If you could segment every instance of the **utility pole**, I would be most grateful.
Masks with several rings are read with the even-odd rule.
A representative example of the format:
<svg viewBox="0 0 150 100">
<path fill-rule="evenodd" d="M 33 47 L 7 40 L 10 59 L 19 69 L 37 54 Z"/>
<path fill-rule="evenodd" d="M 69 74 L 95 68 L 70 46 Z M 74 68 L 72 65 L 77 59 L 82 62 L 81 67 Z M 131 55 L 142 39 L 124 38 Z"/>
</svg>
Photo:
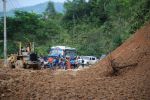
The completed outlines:
<svg viewBox="0 0 150 100">
<path fill-rule="evenodd" d="M 6 0 L 3 0 L 3 5 L 4 19 L 4 65 L 6 68 L 7 64 L 7 37 L 6 33 L 7 35 L 6 28 Z"/>
</svg>

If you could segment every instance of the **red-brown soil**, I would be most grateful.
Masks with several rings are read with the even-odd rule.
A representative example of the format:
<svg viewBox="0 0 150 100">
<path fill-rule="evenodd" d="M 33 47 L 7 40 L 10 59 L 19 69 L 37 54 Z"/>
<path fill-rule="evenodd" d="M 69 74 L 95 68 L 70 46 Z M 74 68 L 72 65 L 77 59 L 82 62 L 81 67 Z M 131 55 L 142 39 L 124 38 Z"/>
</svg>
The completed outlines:
<svg viewBox="0 0 150 100">
<path fill-rule="evenodd" d="M 0 99 L 5 100 L 18 100 L 27 99 L 58 100 L 150 100 L 150 24 L 148 24 L 139 30 L 130 38 L 122 45 L 114 51 L 106 58 L 90 68 L 76 72 L 76 73 L 72 71 L 62 72 L 46 70 L 27 70 L 23 69 L 21 70 L 5 68 L 0 68 Z"/>
</svg>

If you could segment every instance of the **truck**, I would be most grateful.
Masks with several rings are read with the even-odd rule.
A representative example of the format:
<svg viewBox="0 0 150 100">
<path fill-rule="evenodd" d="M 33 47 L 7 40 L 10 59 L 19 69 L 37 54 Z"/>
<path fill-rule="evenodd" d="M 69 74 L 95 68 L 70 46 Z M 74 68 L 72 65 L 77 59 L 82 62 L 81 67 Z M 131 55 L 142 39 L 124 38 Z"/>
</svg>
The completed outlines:
<svg viewBox="0 0 150 100">
<path fill-rule="evenodd" d="M 98 62 L 98 59 L 94 56 L 80 56 L 79 58 L 81 59 L 78 59 L 79 64 L 82 64 L 82 60 L 84 60 L 84 65 L 88 65 L 87 66 L 94 64 Z"/>
<path fill-rule="evenodd" d="M 52 48 L 51 46 L 48 57 L 53 57 L 54 59 L 58 58 L 56 59 L 66 58 L 64 59 L 69 58 L 70 60 L 70 62 L 71 66 L 77 67 L 78 66 L 77 57 L 77 50 L 74 48 L 69 47 L 65 46 L 53 46 Z"/>
</svg>

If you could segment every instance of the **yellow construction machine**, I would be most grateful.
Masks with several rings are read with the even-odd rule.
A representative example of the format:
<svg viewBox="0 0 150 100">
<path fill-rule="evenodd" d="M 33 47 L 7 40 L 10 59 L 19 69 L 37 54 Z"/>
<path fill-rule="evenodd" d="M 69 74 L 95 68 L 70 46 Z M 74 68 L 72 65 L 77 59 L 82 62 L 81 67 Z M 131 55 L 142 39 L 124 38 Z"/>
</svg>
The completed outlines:
<svg viewBox="0 0 150 100">
<path fill-rule="evenodd" d="M 18 50 L 17 54 L 12 54 L 8 59 L 9 66 L 12 68 L 18 68 L 16 69 L 24 68 L 28 68 L 39 69 L 40 67 L 40 60 L 39 62 L 37 54 L 34 52 L 34 43 L 28 43 L 23 47 L 22 48 L 22 44 L 23 43 L 19 42 L 19 52 Z"/>
</svg>

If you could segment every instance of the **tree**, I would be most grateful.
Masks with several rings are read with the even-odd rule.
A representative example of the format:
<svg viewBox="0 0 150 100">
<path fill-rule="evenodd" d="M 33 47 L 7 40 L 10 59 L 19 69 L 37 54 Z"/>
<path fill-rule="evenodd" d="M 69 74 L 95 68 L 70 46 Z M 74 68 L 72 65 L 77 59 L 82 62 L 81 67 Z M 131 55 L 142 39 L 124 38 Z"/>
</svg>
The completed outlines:
<svg viewBox="0 0 150 100">
<path fill-rule="evenodd" d="M 49 1 L 46 9 L 44 13 L 45 15 L 45 17 L 53 17 L 57 14 L 55 9 L 54 4 L 53 2 Z"/>
</svg>

